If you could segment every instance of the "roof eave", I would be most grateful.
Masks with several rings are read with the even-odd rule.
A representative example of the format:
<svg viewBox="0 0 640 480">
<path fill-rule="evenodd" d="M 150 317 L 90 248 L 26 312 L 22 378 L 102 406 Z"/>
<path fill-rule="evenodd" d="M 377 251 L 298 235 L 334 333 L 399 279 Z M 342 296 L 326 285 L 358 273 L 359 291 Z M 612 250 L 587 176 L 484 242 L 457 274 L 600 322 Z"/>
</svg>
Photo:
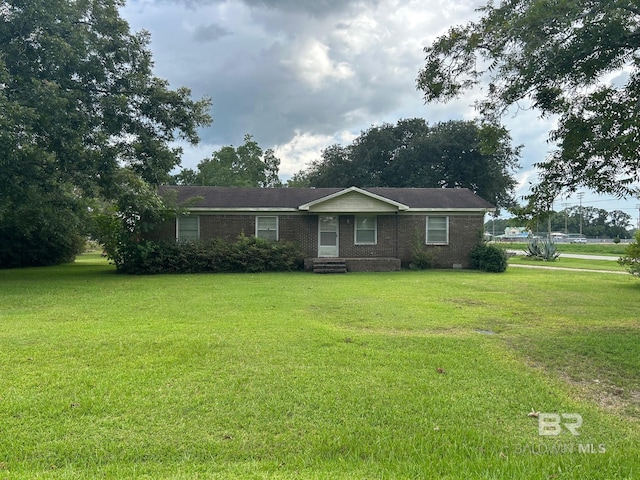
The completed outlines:
<svg viewBox="0 0 640 480">
<path fill-rule="evenodd" d="M 485 208 L 477 207 L 473 208 L 467 207 L 459 207 L 455 208 L 443 207 L 435 207 L 431 208 L 411 208 L 403 213 L 414 213 L 412 214 L 421 213 L 462 213 L 485 214 L 491 212 L 495 212 L 496 208 Z"/>
<path fill-rule="evenodd" d="M 235 207 L 231 208 L 217 207 L 190 207 L 186 209 L 191 212 L 195 212 L 199 213 L 210 212 L 233 213 L 249 213 L 254 212 L 277 213 L 281 212 L 284 213 L 299 213 L 298 208 L 278 207 Z"/>
</svg>

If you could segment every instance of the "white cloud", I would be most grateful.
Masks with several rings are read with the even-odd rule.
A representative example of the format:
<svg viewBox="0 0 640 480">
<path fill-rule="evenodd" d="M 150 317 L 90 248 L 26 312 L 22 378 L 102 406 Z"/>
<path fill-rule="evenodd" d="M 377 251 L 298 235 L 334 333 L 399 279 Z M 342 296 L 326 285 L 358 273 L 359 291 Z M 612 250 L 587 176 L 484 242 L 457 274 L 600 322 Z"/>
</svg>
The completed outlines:
<svg viewBox="0 0 640 480">
<path fill-rule="evenodd" d="M 275 156 L 281 160 L 280 171 L 280 176 L 284 179 L 288 179 L 294 174 L 302 170 L 311 162 L 320 159 L 322 150 L 332 145 L 337 144 L 345 145 L 350 143 L 357 137 L 353 133 L 348 131 L 338 132 L 333 135 L 319 135 L 308 132 L 297 131 L 292 139 L 286 143 L 281 145 L 275 145 L 274 150 Z"/>
<path fill-rule="evenodd" d="M 344 49 L 350 56 L 355 56 L 365 54 L 372 49 L 375 49 L 380 42 L 389 37 L 390 33 L 388 29 L 385 25 L 381 25 L 372 15 L 365 12 L 363 12 L 347 20 L 341 21 L 335 25 L 332 35 L 336 41 L 340 43 Z"/>
<path fill-rule="evenodd" d="M 338 62 L 330 58 L 330 48 L 316 39 L 308 38 L 297 44 L 293 52 L 293 59 L 282 59 L 282 65 L 292 70 L 304 83 L 310 87 L 312 91 L 317 91 L 327 86 L 327 82 L 344 80 L 353 77 L 355 74 L 347 62 Z"/>
</svg>

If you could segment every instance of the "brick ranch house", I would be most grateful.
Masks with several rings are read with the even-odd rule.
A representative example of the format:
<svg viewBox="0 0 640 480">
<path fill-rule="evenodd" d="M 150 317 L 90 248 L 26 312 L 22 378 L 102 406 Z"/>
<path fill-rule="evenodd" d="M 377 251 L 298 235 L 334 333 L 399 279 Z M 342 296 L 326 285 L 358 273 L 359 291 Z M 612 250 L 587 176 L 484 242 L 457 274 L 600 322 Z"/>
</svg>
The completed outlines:
<svg viewBox="0 0 640 480">
<path fill-rule="evenodd" d="M 184 241 L 222 238 L 232 241 L 242 234 L 273 240 L 293 241 L 300 245 L 306 257 L 305 269 L 320 271 L 328 265 L 351 271 L 366 271 L 397 270 L 411 262 L 413 254 L 412 242 L 417 238 L 426 249 L 434 254 L 435 268 L 465 268 L 469 266 L 469 253 L 481 237 L 485 213 L 495 210 L 494 206 L 467 189 L 406 188 L 257 188 L 191 186 L 162 186 L 159 194 L 169 196 L 180 205 L 186 205 L 187 214 L 180 216 L 161 229 L 163 237 Z"/>
</svg>

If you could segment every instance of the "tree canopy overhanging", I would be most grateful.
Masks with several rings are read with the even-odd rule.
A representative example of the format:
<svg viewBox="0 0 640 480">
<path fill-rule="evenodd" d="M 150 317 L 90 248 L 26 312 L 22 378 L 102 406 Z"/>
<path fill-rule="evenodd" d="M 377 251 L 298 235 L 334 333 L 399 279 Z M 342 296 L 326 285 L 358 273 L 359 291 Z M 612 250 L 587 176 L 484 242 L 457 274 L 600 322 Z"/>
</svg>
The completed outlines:
<svg viewBox="0 0 640 480">
<path fill-rule="evenodd" d="M 558 147 L 550 156 L 535 165 L 540 169 L 541 182 L 534 188 L 533 197 L 551 197 L 585 187 L 600 192 L 624 197 L 639 194 L 640 168 L 640 18 L 640 5 L 637 0 L 504 0 L 480 7 L 481 19 L 464 25 L 455 26 L 425 49 L 426 62 L 417 79 L 417 85 L 427 102 L 448 101 L 481 84 L 486 84 L 484 98 L 475 104 L 481 114 L 495 121 L 511 106 L 521 101 L 529 102 L 545 116 L 557 117 L 557 126 L 550 134 L 550 140 Z"/>
<path fill-rule="evenodd" d="M 141 181 L 152 186 L 168 180 L 170 171 L 180 163 L 181 150 L 174 145 L 177 140 L 198 143 L 198 127 L 210 124 L 209 99 L 194 101 L 188 88 L 171 89 L 167 81 L 153 76 L 148 32 L 131 33 L 127 22 L 120 17 L 118 9 L 125 0 L 4 0 L 0 7 L 0 267 L 57 263 L 73 257 L 88 228 L 88 212 L 100 202 L 118 203 L 132 178 L 137 189 Z"/>
</svg>

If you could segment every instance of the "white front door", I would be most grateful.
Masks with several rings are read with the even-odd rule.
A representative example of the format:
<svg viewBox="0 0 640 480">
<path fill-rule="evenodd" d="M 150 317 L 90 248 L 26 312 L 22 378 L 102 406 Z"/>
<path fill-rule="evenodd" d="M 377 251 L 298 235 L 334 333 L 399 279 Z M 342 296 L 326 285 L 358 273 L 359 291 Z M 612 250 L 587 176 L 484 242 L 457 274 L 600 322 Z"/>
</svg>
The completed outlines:
<svg viewBox="0 0 640 480">
<path fill-rule="evenodd" d="M 338 225 L 338 216 L 319 216 L 319 240 L 318 257 L 338 257 L 338 240 L 339 236 Z"/>
</svg>

